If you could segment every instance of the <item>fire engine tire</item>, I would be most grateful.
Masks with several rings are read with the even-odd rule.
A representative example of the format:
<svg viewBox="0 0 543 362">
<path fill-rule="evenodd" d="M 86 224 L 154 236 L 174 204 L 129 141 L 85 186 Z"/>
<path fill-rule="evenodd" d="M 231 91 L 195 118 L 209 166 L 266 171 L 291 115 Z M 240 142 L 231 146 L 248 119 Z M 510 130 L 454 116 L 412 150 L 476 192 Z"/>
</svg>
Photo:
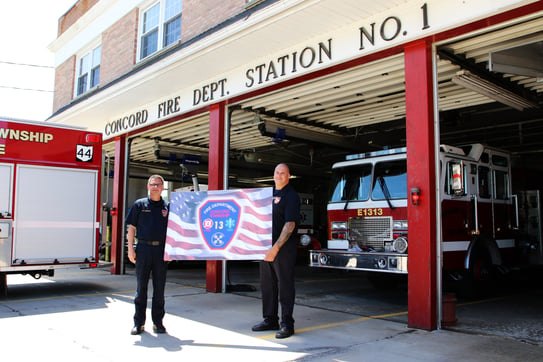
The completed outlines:
<svg viewBox="0 0 543 362">
<path fill-rule="evenodd" d="M 470 267 L 466 272 L 462 287 L 462 294 L 468 298 L 477 298 L 487 296 L 495 290 L 497 282 L 497 274 L 495 266 L 493 265 L 490 257 L 486 251 L 482 250 L 478 250 L 473 255 Z"/>
</svg>

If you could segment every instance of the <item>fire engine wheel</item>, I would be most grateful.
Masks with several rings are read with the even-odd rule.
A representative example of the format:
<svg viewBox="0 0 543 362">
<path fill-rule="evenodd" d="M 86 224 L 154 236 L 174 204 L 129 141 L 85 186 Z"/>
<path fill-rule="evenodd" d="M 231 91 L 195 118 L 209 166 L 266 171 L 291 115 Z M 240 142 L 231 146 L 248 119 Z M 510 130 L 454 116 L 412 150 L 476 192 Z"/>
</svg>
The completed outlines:
<svg viewBox="0 0 543 362">
<path fill-rule="evenodd" d="M 473 278 L 475 282 L 479 284 L 483 284 L 483 285 L 491 279 L 491 265 L 482 257 L 480 257 L 475 260 L 473 264 L 471 273 Z"/>
<path fill-rule="evenodd" d="M 494 290 L 496 281 L 496 273 L 489 256 L 482 252 L 476 254 L 473 260 L 470 268 L 467 272 L 467 276 L 464 282 L 465 296 L 474 298 L 487 295 Z"/>
</svg>

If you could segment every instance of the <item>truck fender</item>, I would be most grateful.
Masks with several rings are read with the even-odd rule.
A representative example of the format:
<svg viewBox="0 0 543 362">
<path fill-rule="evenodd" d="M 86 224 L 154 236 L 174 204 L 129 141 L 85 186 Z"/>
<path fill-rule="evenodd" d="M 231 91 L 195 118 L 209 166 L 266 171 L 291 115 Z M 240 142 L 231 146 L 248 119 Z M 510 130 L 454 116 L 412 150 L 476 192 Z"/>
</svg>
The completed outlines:
<svg viewBox="0 0 543 362">
<path fill-rule="evenodd" d="M 482 235 L 478 235 L 473 238 L 469 245 L 464 263 L 464 269 L 470 269 L 473 265 L 477 256 L 484 255 L 488 257 L 491 264 L 494 265 L 502 265 L 500 252 L 496 242 L 488 236 Z"/>
</svg>

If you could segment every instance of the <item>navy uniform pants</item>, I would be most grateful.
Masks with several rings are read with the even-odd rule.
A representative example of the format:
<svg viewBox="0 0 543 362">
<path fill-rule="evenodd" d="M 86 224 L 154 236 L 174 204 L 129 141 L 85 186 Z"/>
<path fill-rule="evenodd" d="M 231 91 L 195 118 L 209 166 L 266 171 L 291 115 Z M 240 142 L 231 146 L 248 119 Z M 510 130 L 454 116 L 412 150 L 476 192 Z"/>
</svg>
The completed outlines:
<svg viewBox="0 0 543 362">
<path fill-rule="evenodd" d="M 281 249 L 273 262 L 260 261 L 260 273 L 262 293 L 263 319 L 272 323 L 279 322 L 278 313 L 278 306 L 281 305 L 281 319 L 280 323 L 281 327 L 285 327 L 294 328 L 294 323 L 293 312 L 295 301 L 295 270 L 297 246 L 293 243 L 293 247 L 287 243 Z"/>
<path fill-rule="evenodd" d="M 165 314 L 165 306 L 164 296 L 166 277 L 167 265 L 164 259 L 164 246 L 152 246 L 140 243 L 136 247 L 136 266 L 137 288 L 134 301 L 135 305 L 134 326 L 144 326 L 146 319 L 146 313 L 149 280 L 152 276 L 153 293 L 151 314 L 154 325 L 162 325 L 162 321 Z"/>
</svg>

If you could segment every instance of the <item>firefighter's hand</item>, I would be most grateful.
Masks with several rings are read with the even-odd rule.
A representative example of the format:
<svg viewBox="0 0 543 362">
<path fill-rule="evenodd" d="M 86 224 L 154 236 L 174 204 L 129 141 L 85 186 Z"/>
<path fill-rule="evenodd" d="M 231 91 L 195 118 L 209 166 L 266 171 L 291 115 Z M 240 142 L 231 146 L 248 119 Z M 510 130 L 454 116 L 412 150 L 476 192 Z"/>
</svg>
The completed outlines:
<svg viewBox="0 0 543 362">
<path fill-rule="evenodd" d="M 272 247 L 266 252 L 265 256 L 264 261 L 271 262 L 273 262 L 275 259 L 277 255 L 278 251 L 276 248 Z"/>
<path fill-rule="evenodd" d="M 136 260 L 136 254 L 134 248 L 128 248 L 128 258 L 131 262 L 135 264 Z"/>
</svg>

